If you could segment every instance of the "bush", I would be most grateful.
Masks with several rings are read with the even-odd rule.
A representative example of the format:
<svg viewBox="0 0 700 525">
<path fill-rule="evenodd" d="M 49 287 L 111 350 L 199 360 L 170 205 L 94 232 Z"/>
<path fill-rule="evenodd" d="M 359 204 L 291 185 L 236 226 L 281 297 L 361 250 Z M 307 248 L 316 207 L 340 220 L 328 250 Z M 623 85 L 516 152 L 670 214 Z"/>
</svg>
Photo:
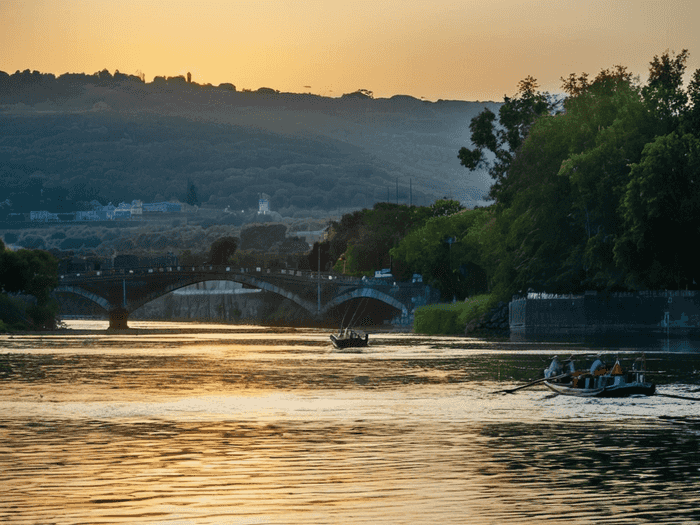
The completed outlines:
<svg viewBox="0 0 700 525">
<path fill-rule="evenodd" d="M 463 302 L 451 304 L 437 304 L 424 306 L 417 309 L 415 313 L 414 324 L 414 332 L 430 335 L 451 335 L 464 334 L 466 326 L 470 321 L 477 318 L 494 306 L 495 299 L 489 293 L 468 298 Z"/>
<path fill-rule="evenodd" d="M 0 332 L 9 332 L 19 330 L 26 329 L 28 325 L 26 312 L 27 304 L 19 299 L 2 294 L 0 294 Z"/>
</svg>

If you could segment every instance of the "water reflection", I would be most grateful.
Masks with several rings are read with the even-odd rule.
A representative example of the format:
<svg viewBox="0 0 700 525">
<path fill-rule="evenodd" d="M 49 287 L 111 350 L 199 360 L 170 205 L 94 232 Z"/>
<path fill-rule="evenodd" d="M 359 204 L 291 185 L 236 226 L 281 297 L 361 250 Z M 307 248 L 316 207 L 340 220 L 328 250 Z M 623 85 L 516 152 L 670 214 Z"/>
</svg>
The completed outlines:
<svg viewBox="0 0 700 525">
<path fill-rule="evenodd" d="M 655 397 L 621 401 L 554 397 L 541 387 L 521 391 L 516 395 L 493 395 L 496 391 L 539 376 L 553 353 L 586 355 L 596 350 L 574 344 L 486 342 L 459 338 L 433 338 L 395 334 L 377 334 L 371 347 L 361 354 L 332 353 L 326 332 L 315 330 L 273 332 L 265 329 L 200 326 L 180 334 L 164 325 L 142 324 L 136 333 L 118 335 L 92 332 L 48 337 L 3 337 L 0 362 L 8 364 L 0 384 L 0 521 L 19 523 L 377 523 L 690 523 L 700 521 L 700 418 L 698 402 Z M 700 383 L 700 354 L 676 356 L 658 352 L 647 354 L 647 365 L 663 392 L 692 392 Z M 636 355 L 621 351 L 623 360 Z"/>
</svg>

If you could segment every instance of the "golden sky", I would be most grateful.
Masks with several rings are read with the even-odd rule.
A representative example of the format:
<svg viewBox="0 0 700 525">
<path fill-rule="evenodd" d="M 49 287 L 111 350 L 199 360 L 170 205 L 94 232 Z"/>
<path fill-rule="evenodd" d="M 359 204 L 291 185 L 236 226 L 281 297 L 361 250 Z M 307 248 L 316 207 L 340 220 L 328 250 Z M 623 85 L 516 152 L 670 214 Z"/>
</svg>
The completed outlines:
<svg viewBox="0 0 700 525">
<path fill-rule="evenodd" d="M 419 1 L 379 0 L 0 0 L 0 69 L 9 73 L 26 69 L 59 74 L 67 72 L 93 73 L 103 69 L 131 74 L 142 71 L 150 82 L 155 75 L 172 76 L 191 72 L 194 82 L 215 84 L 231 82 L 239 89 L 266 87 L 292 92 L 309 92 L 333 97 L 362 88 L 372 90 L 377 98 L 403 94 L 425 99 L 496 100 L 515 93 L 518 81 L 529 74 L 538 79 L 543 89 L 558 92 L 561 77 L 573 72 L 595 74 L 602 69 L 621 63 L 646 81 L 649 60 L 667 50 L 678 51 L 690 49 L 689 72 L 700 67 L 700 2 L 693 0 L 439 0 Z"/>
</svg>

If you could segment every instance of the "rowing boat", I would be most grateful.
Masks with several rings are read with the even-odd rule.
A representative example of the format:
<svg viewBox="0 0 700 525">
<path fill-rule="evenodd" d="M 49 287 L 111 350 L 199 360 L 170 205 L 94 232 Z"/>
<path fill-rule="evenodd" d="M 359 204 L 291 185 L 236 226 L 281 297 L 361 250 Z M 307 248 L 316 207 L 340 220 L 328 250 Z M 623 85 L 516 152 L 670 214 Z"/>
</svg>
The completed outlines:
<svg viewBox="0 0 700 525">
<path fill-rule="evenodd" d="M 368 346 L 368 341 L 369 335 L 365 333 L 364 336 L 353 330 L 342 330 L 338 335 L 332 334 L 330 336 L 331 342 L 336 349 L 355 348 Z"/>
<path fill-rule="evenodd" d="M 644 357 L 637 359 L 630 371 L 625 372 L 617 358 L 614 365 L 610 368 L 604 363 L 600 355 L 589 369 L 576 370 L 573 361 L 569 361 L 568 370 L 565 374 L 563 368 L 555 356 L 550 366 L 545 371 L 545 378 L 544 385 L 558 394 L 581 397 L 597 397 L 618 398 L 639 395 L 651 396 L 655 391 L 655 384 L 645 380 Z"/>
</svg>

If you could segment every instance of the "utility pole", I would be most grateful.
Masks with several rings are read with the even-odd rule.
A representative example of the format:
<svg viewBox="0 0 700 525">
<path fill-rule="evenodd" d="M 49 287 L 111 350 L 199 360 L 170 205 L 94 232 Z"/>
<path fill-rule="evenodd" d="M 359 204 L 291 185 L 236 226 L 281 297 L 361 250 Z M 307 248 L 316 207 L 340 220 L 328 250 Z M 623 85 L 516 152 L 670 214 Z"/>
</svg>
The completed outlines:
<svg viewBox="0 0 700 525">
<path fill-rule="evenodd" d="M 318 251 L 318 261 L 317 284 L 317 314 L 320 318 L 321 302 L 321 297 L 320 290 L 321 292 L 320 279 L 320 255 L 321 245 L 320 240 L 317 245 Z"/>
</svg>

